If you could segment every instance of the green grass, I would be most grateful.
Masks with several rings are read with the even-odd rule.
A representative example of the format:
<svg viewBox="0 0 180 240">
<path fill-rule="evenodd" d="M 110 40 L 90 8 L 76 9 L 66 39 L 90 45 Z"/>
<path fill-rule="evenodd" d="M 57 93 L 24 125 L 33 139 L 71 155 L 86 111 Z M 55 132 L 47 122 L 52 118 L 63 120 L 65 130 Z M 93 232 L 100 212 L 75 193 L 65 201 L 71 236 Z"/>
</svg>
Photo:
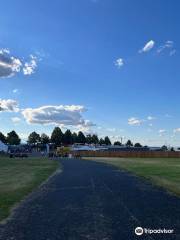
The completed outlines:
<svg viewBox="0 0 180 240">
<path fill-rule="evenodd" d="M 0 157 L 0 221 L 7 217 L 10 213 L 12 208 L 29 193 L 38 186 L 44 181 L 58 168 L 59 164 L 57 161 L 53 161 L 46 158 L 31 158 L 21 159 L 17 158 L 13 159 L 6 157 Z"/>
<path fill-rule="evenodd" d="M 180 158 L 86 158 L 84 159 L 91 160 L 92 160 L 109 164 L 111 164 L 121 169 L 124 169 L 135 174 L 136 175 L 147 179 L 151 181 L 152 183 L 162 187 L 176 195 L 180 196 Z"/>
</svg>

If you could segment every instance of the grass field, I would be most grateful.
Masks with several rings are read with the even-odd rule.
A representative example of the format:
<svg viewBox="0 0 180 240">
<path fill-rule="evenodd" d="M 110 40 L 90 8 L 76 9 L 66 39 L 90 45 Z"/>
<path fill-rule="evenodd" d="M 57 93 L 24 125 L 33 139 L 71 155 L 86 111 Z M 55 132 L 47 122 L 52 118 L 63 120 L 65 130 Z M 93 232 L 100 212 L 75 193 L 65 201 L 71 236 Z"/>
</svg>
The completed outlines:
<svg viewBox="0 0 180 240">
<path fill-rule="evenodd" d="M 100 162 L 111 164 L 119 168 L 124 169 L 137 175 L 145 178 L 151 181 L 152 183 L 162 187 L 175 194 L 179 196 L 180 196 L 180 158 L 126 158 L 91 158 L 87 157 L 89 158 L 84 158 L 84 159 L 97 161 Z"/>
<path fill-rule="evenodd" d="M 53 161 L 46 158 L 38 158 L 14 159 L 6 157 L 0 157 L 0 221 L 8 216 L 12 208 L 29 193 L 35 188 L 39 185 L 45 180 L 56 170 L 59 165 L 57 161 Z"/>
</svg>

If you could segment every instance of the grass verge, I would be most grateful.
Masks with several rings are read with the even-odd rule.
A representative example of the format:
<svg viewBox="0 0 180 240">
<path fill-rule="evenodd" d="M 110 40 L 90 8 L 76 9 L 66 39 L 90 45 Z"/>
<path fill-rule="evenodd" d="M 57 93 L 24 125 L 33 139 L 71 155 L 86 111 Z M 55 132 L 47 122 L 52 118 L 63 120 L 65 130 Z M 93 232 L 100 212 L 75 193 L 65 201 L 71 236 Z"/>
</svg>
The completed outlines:
<svg viewBox="0 0 180 240">
<path fill-rule="evenodd" d="M 135 174 L 135 175 L 140 176 L 149 180 L 154 184 L 164 188 L 170 192 L 174 193 L 176 195 L 180 196 L 180 158 L 96 158 L 98 157 L 94 158 L 93 158 L 88 157 L 83 159 L 98 161 L 96 162 L 101 162 L 113 165 L 121 169 L 124 169 Z"/>
<path fill-rule="evenodd" d="M 0 221 L 4 220 L 9 215 L 12 208 L 29 193 L 33 191 L 33 189 L 40 185 L 44 181 L 58 168 L 59 164 L 57 161 L 53 161 L 46 158 L 36 158 L 18 159 L 20 158 L 11 159 L 7 157 L 0 157 Z"/>
</svg>

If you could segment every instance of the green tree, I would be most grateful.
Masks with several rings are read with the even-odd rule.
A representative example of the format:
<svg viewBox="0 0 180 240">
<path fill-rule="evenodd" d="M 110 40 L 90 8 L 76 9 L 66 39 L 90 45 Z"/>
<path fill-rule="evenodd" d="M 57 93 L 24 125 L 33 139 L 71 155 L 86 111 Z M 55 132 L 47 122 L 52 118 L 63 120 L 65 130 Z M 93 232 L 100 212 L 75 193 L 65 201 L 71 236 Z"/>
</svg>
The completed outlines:
<svg viewBox="0 0 180 240">
<path fill-rule="evenodd" d="M 30 135 L 28 137 L 28 142 L 29 144 L 33 144 L 37 143 L 41 141 L 41 138 L 39 134 L 34 131 L 35 132 L 30 133 Z"/>
<path fill-rule="evenodd" d="M 104 140 L 105 145 L 111 145 L 111 142 L 108 136 L 106 136 Z"/>
<path fill-rule="evenodd" d="M 59 127 L 55 127 L 51 135 L 51 142 L 55 144 L 56 146 L 60 146 L 62 144 L 63 138 L 63 133 Z"/>
<path fill-rule="evenodd" d="M 100 138 L 99 143 L 100 145 L 104 145 L 105 143 L 104 139 L 102 138 Z"/>
<path fill-rule="evenodd" d="M 70 130 L 66 130 L 65 134 L 64 132 L 63 140 L 63 144 L 68 145 L 72 144 L 73 143 L 73 139 L 72 134 Z"/>
<path fill-rule="evenodd" d="M 1 131 L 0 133 L 0 141 L 4 143 L 4 144 L 8 142 L 7 141 L 5 136 Z"/>
<path fill-rule="evenodd" d="M 143 146 L 139 143 L 135 143 L 134 146 L 135 147 L 141 147 Z"/>
<path fill-rule="evenodd" d="M 14 131 L 9 132 L 7 135 L 7 143 L 11 145 L 19 145 L 21 141 L 21 140 L 17 133 L 13 130 Z"/>
<path fill-rule="evenodd" d="M 48 144 L 50 140 L 48 135 L 47 135 L 44 133 L 42 133 L 40 139 L 42 144 Z"/>
<path fill-rule="evenodd" d="M 77 140 L 79 140 L 76 142 L 84 144 L 86 143 L 86 138 L 84 134 L 80 131 L 79 131 Z"/>
<path fill-rule="evenodd" d="M 168 149 L 166 145 L 164 145 L 160 148 L 164 151 L 167 151 Z"/>
<path fill-rule="evenodd" d="M 115 140 L 114 145 L 121 146 L 122 145 L 120 141 L 116 141 Z"/>
<path fill-rule="evenodd" d="M 92 143 L 94 144 L 98 144 L 99 143 L 99 139 L 97 135 L 93 134 L 92 137 Z"/>
<path fill-rule="evenodd" d="M 91 134 L 88 134 L 86 137 L 86 143 L 91 144 L 92 142 L 92 138 Z"/>
<path fill-rule="evenodd" d="M 133 142 L 132 144 L 131 140 L 128 140 L 126 144 L 127 147 L 129 147 L 133 146 Z"/>
<path fill-rule="evenodd" d="M 78 136 L 76 132 L 75 131 L 72 135 L 72 139 L 73 143 L 77 143 L 78 139 Z"/>
</svg>

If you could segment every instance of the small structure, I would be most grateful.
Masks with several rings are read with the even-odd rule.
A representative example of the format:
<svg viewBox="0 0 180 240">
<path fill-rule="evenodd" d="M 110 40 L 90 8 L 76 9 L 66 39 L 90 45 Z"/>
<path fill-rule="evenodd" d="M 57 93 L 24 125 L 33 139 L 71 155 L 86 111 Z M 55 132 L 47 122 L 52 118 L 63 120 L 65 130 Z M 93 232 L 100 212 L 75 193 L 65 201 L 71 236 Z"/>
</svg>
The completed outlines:
<svg viewBox="0 0 180 240">
<path fill-rule="evenodd" d="M 7 152 L 8 150 L 8 146 L 1 141 L 0 142 L 0 152 Z"/>
<path fill-rule="evenodd" d="M 57 147 L 56 154 L 57 156 L 62 157 L 68 157 L 71 152 L 69 151 L 71 151 L 70 147 L 66 147 L 62 146 L 63 147 Z"/>
</svg>

